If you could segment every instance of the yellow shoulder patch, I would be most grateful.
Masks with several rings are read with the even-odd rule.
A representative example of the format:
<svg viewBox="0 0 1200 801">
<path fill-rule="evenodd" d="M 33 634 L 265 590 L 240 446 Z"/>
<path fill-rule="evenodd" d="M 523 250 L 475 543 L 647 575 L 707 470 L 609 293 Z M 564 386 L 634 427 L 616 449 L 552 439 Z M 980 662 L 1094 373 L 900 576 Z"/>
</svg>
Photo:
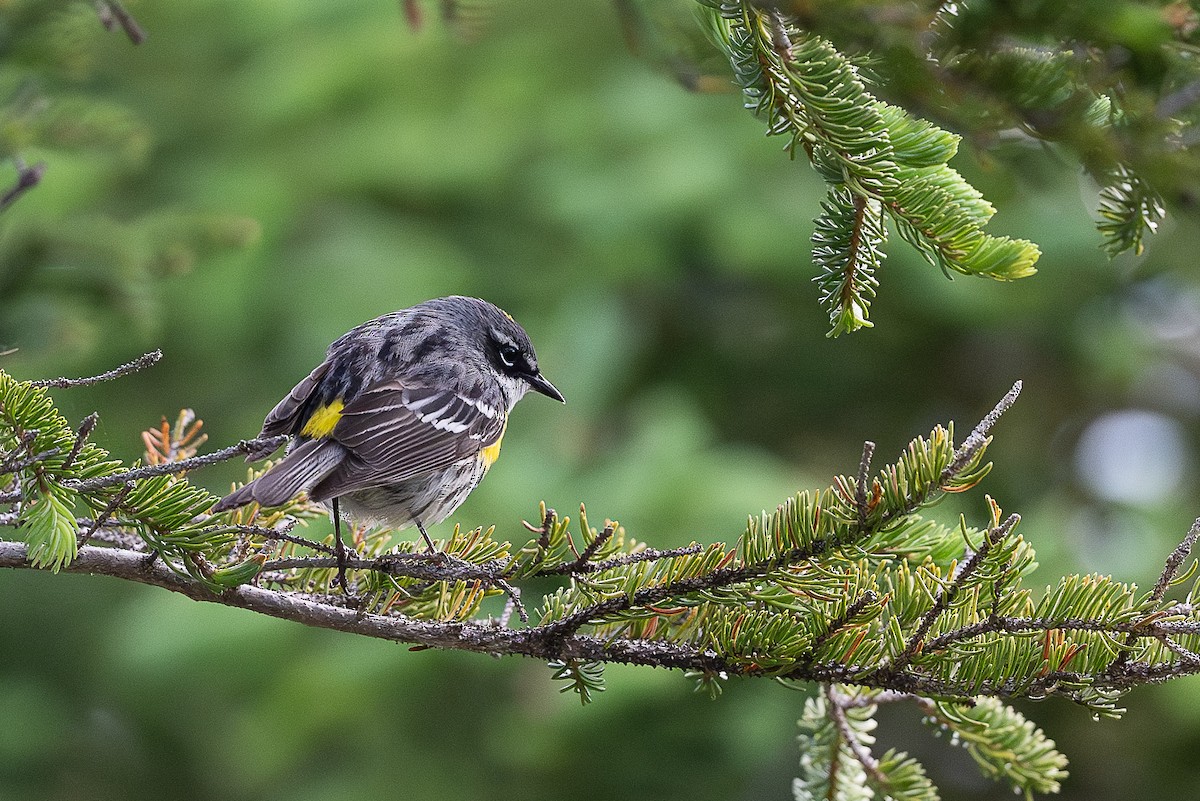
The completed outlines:
<svg viewBox="0 0 1200 801">
<path fill-rule="evenodd" d="M 506 419 L 500 435 L 494 443 L 482 449 L 479 455 L 480 460 L 483 464 L 485 471 L 489 469 L 499 457 L 502 442 L 507 425 Z"/>
<path fill-rule="evenodd" d="M 308 419 L 301 430 L 301 436 L 317 439 L 329 436 L 341 418 L 344 405 L 342 399 L 335 399 L 328 404 L 318 407 Z"/>
</svg>

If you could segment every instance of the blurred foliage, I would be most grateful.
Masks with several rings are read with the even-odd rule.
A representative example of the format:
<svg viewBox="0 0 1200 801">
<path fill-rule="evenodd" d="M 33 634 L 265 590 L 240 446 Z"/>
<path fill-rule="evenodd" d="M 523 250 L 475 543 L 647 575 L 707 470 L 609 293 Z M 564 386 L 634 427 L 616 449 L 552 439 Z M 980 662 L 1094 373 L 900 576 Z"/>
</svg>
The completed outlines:
<svg viewBox="0 0 1200 801">
<path fill-rule="evenodd" d="M 141 454 L 138 432 L 185 406 L 197 409 L 215 448 L 254 434 L 269 407 L 316 363 L 331 339 L 370 316 L 450 292 L 482 295 L 506 308 L 530 330 L 546 373 L 570 398 L 564 410 L 522 405 L 505 440 L 505 456 L 454 519 L 511 533 L 534 497 L 568 510 L 582 500 L 619 518 L 633 536 L 659 547 L 733 536 L 747 512 L 852 467 L 867 436 L 889 460 L 915 429 L 979 415 L 1018 377 L 1027 387 L 990 454 L 1000 468 L 983 489 L 1023 515 L 1046 572 L 1115 571 L 1146 584 L 1193 517 L 1200 388 L 1200 288 L 1194 263 L 1200 237 L 1187 211 L 1196 181 L 1169 156 L 1147 153 L 1140 174 L 1180 181 L 1162 194 L 1170 213 L 1140 258 L 1105 259 L 1090 216 L 1100 205 L 1099 185 L 1061 145 L 981 128 L 975 118 L 993 105 L 973 84 L 945 83 L 945 102 L 923 95 L 932 67 L 914 55 L 918 25 L 875 25 L 875 17 L 926 9 L 885 3 L 802 3 L 803 23 L 857 58 L 869 50 L 881 97 L 967 137 L 952 165 L 1000 210 L 989 228 L 1037 242 L 1043 252 L 1036 278 L 1010 285 L 946 280 L 898 246 L 871 311 L 878 329 L 831 341 L 802 265 L 825 190 L 818 176 L 793 168 L 732 95 L 690 95 L 631 55 L 610 2 L 494 4 L 483 37 L 470 45 L 431 16 L 414 34 L 395 3 L 129 2 L 149 37 L 140 47 L 102 28 L 90 3 L 0 2 L 0 140 L 5 152 L 48 167 L 42 181 L 0 216 L 0 349 L 5 369 L 20 378 L 93 374 L 161 346 L 165 362 L 119 383 L 58 394 L 71 421 L 102 409 L 96 441 L 124 460 Z M 608 691 L 586 708 L 554 691 L 540 665 L 400 649 L 198 605 L 152 590 L 69 576 L 0 575 L 0 704 L 0 798 L 317 798 L 515 794 L 535 800 L 639 795 L 665 799 L 787 798 L 798 757 L 788 734 L 803 711 L 772 688 L 733 682 L 714 704 L 675 675 L 608 669 Z M 1191 756 L 1200 745 L 1199 685 L 1194 680 L 1134 694 L 1124 721 L 1096 723 L 1064 704 L 1031 711 L 1074 764 L 1063 799 L 1190 797 L 1200 777 Z M 1102 412 L 1140 407 L 1178 423 L 1186 458 L 1151 503 L 1116 501 L 1083 479 L 1092 466 L 1073 463 L 1076 442 Z M 1162 64 L 1137 38 L 1180 3 L 1062 3 L 1127 66 L 1131 90 Z M 921 759 L 947 798 L 1010 798 L 1008 789 L 981 783 L 968 755 L 929 745 L 912 710 L 883 709 L 878 741 Z M 970 4 L 976 37 L 1052 37 L 1046 2 Z M 218 493 L 245 470 L 228 464 L 202 477 Z M 598 749 L 631 754 L 616 771 Z M 1062 117 L 1049 113 L 1032 122 L 1052 130 Z"/>
</svg>

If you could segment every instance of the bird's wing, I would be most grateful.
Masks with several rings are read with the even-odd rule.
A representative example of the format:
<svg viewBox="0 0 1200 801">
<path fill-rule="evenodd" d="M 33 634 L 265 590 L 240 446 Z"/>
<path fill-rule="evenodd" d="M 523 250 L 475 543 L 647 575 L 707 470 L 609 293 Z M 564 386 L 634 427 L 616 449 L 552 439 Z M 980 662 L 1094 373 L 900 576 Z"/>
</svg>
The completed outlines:
<svg viewBox="0 0 1200 801">
<path fill-rule="evenodd" d="M 401 482 L 430 471 L 443 468 L 474 454 L 499 440 L 504 431 L 504 415 L 501 409 L 452 390 L 407 386 L 392 382 L 365 391 L 344 407 L 330 436 L 350 455 L 310 491 L 311 498 L 322 500 L 357 490 Z"/>
<path fill-rule="evenodd" d="M 273 408 L 264 421 L 260 437 L 269 437 L 283 434 L 290 435 L 297 433 L 304 421 L 300 418 L 308 409 L 309 403 L 331 365 L 331 361 L 327 359 L 320 364 L 305 378 L 301 381 Z"/>
</svg>

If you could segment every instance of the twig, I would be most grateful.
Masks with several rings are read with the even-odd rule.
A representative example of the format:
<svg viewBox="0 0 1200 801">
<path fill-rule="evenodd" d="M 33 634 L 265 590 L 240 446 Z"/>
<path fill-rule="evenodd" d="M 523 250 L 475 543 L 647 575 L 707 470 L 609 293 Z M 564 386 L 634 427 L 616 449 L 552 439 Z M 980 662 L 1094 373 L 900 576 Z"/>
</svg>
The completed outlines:
<svg viewBox="0 0 1200 801">
<path fill-rule="evenodd" d="M 1200 535 L 1200 517 L 1192 525 L 1188 533 L 1167 558 L 1162 572 L 1151 594 L 1151 599 L 1156 602 L 1161 601 L 1174 578 L 1180 566 L 1190 553 Z"/>
<path fill-rule="evenodd" d="M 507 565 L 507 560 L 495 560 L 480 566 L 442 552 L 402 553 L 387 554 L 371 559 L 348 557 L 343 561 L 347 569 L 379 572 L 387 575 L 436 581 L 483 581 L 491 584 L 503 579 L 503 570 Z M 297 557 L 266 561 L 263 570 L 306 569 L 317 569 L 338 567 L 338 559 L 331 557 Z"/>
<path fill-rule="evenodd" d="M 1166 647 L 1179 656 L 1186 662 L 1192 665 L 1200 665 L 1200 655 L 1194 652 L 1175 641 L 1171 636 L 1163 635 L 1159 639 Z"/>
<path fill-rule="evenodd" d="M 615 532 L 614 528 L 611 524 L 607 524 L 601 532 L 599 532 L 593 541 L 587 545 L 583 552 L 579 555 L 575 566 L 580 567 L 587 564 L 603 545 L 611 539 Z"/>
<path fill-rule="evenodd" d="M 31 386 L 41 387 L 70 388 L 90 385 L 118 378 L 139 371 L 155 364 L 162 358 L 162 350 L 155 350 L 119 367 L 96 376 L 81 378 L 70 378 L 62 377 L 54 379 L 46 379 L 30 381 Z"/>
<path fill-rule="evenodd" d="M 81 529 L 81 535 L 77 546 L 81 547 L 89 542 L 92 537 L 108 520 L 132 490 L 134 486 L 130 483 L 126 483 L 117 493 L 105 508 L 85 529 Z"/>
<path fill-rule="evenodd" d="M 316 541 L 290 534 L 289 532 L 294 528 L 298 521 L 294 518 L 290 518 L 278 528 L 274 528 L 245 524 L 214 527 L 214 530 L 230 530 L 253 536 L 258 536 L 268 540 L 284 541 L 303 546 L 318 552 L 332 555 L 335 550 L 331 547 Z"/>
<path fill-rule="evenodd" d="M 515 608 L 522 623 L 529 623 L 529 616 L 520 597 L 521 593 L 519 588 L 514 587 L 503 579 L 496 579 L 493 583 L 505 593 L 507 597 L 504 619 L 504 625 L 507 625 L 508 618 L 511 616 L 512 609 Z"/>
<path fill-rule="evenodd" d="M 890 787 L 890 781 L 880 768 L 879 762 L 871 753 L 868 747 L 861 742 L 849 724 L 842 701 L 843 696 L 830 685 L 824 685 L 824 691 L 827 701 L 830 718 L 833 722 L 840 736 L 856 759 L 863 767 L 871 777 L 874 782 L 882 787 Z"/>
<path fill-rule="evenodd" d="M 119 26 L 134 45 L 140 45 L 145 41 L 146 35 L 143 29 L 118 0 L 96 0 L 95 6 L 97 14 L 103 27 L 110 32 L 115 30 Z"/>
<path fill-rule="evenodd" d="M 785 17 L 779 10 L 774 9 L 767 16 L 770 31 L 772 50 L 785 62 L 794 61 L 791 42 L 786 30 L 787 23 Z"/>
<path fill-rule="evenodd" d="M 16 472 L 21 453 L 28 453 L 39 432 L 35 430 L 25 430 L 17 433 L 17 442 L 14 448 L 0 462 L 0 474 L 7 474 Z"/>
<path fill-rule="evenodd" d="M 1197 519 L 1183 539 L 1170 554 L 1165 562 L 1163 570 L 1150 596 L 1151 600 L 1157 603 L 1162 600 L 1183 561 L 1191 551 L 1200 535 L 1200 519 Z M 1136 633 L 1131 631 L 1127 636 L 1122 650 L 1117 655 L 1109 667 L 1110 671 L 1123 666 L 1127 663 L 1132 647 L 1136 641 Z"/>
<path fill-rule="evenodd" d="M 85 442 L 97 425 L 99 417 L 97 412 L 91 412 L 81 423 L 77 431 L 76 439 L 61 468 L 60 469 L 64 471 L 71 466 Z"/>
<path fill-rule="evenodd" d="M 7 462 L 2 466 L 5 468 L 4 472 L 16 472 L 22 470 L 60 453 L 61 449 L 57 447 L 53 447 L 43 451 L 30 455 L 22 459 Z"/>
<path fill-rule="evenodd" d="M 876 447 L 875 443 L 869 440 L 864 442 L 862 455 L 860 461 L 856 491 L 856 503 L 858 515 L 859 530 L 865 530 L 867 522 L 867 505 L 868 501 L 867 494 L 867 484 L 871 461 Z"/>
<path fill-rule="evenodd" d="M 86 492 L 110 486 L 157 476 L 177 474 L 193 469 L 227 460 L 240 455 L 254 453 L 273 443 L 277 447 L 288 439 L 287 435 L 268 438 L 243 440 L 237 444 L 206 455 L 158 465 L 149 465 L 106 476 L 102 476 L 91 479 L 75 481 L 63 481 L 63 486 L 78 492 Z"/>
<path fill-rule="evenodd" d="M 533 575 L 540 576 L 554 576 L 585 573 L 594 573 L 646 561 L 654 561 L 677 556 L 691 555 L 702 552 L 703 546 L 697 543 L 686 546 L 663 550 L 650 548 L 599 562 L 587 562 L 580 564 L 579 560 L 538 571 Z"/>
<path fill-rule="evenodd" d="M 841 705 L 842 709 L 856 708 L 911 701 L 919 701 L 924 700 L 917 696 L 907 693 L 886 690 L 875 693 L 863 693 L 852 696 L 843 695 Z"/>
<path fill-rule="evenodd" d="M 933 652 L 944 649 L 953 644 L 991 633 L 1017 633 L 1054 630 L 1107 632 L 1132 634 L 1133 638 L 1127 645 L 1131 646 L 1138 637 L 1157 636 L 1166 633 L 1200 633 L 1200 623 L 1180 623 L 1173 620 L 1148 624 L 1140 621 L 1111 621 L 1075 618 L 1037 618 L 1002 616 L 992 615 L 987 619 L 949 631 L 929 640 L 921 649 L 926 652 Z"/>
<path fill-rule="evenodd" d="M 890 665 L 885 665 L 880 669 L 885 672 L 906 666 L 921 648 L 925 637 L 931 627 L 950 605 L 967 581 L 980 566 L 992 547 L 1000 543 L 1020 520 L 1020 515 L 1012 514 L 1004 522 L 988 530 L 978 549 L 959 568 L 949 584 L 942 588 L 933 605 L 922 617 L 915 632 L 910 636 L 904 649 Z"/>
<path fill-rule="evenodd" d="M 964 469 L 986 444 L 990 430 L 1004 413 L 1014 404 L 1023 387 L 1023 381 L 1017 381 L 999 402 L 976 426 L 955 452 L 954 457 L 942 472 L 940 484 L 945 485 Z"/>
<path fill-rule="evenodd" d="M 0 212 L 5 210 L 14 203 L 25 193 L 36 186 L 41 180 L 46 170 L 46 162 L 39 162 L 31 166 L 26 166 L 21 159 L 13 159 L 17 172 L 17 180 L 15 184 L 0 196 Z"/>
<path fill-rule="evenodd" d="M 805 656 L 801 660 L 811 662 L 820 648 L 839 632 L 867 606 L 878 601 L 878 594 L 869 589 L 848 606 L 843 614 L 831 621 L 828 627 L 807 646 Z"/>
<path fill-rule="evenodd" d="M 807 547 L 793 549 L 785 553 L 754 563 L 716 569 L 706 574 L 640 589 L 630 595 L 625 595 L 592 604 L 551 623 L 545 626 L 564 635 L 573 634 L 581 627 L 602 617 L 637 607 L 652 605 L 668 598 L 726 587 L 759 578 L 785 565 L 793 564 L 822 556 L 843 543 L 836 544 L 828 540 L 815 540 Z"/>
</svg>

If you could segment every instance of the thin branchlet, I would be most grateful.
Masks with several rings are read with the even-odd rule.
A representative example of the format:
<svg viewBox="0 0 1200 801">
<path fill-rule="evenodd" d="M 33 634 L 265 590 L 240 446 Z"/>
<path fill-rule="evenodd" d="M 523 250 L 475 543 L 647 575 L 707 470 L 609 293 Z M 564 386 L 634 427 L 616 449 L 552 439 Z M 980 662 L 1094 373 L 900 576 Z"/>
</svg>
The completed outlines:
<svg viewBox="0 0 1200 801">
<path fill-rule="evenodd" d="M 1200 517 L 1192 525 L 1187 534 L 1168 557 L 1158 580 L 1151 594 L 1151 599 L 1156 602 L 1162 600 L 1175 577 L 1180 566 L 1191 552 L 1200 536 Z"/>
<path fill-rule="evenodd" d="M 855 497 L 856 509 L 857 507 L 859 529 L 863 530 L 867 527 L 868 507 L 867 487 L 871 462 L 876 446 L 873 441 L 865 441 L 858 471 Z"/>
<path fill-rule="evenodd" d="M 122 377 L 154 365 L 163 357 L 162 350 L 156 350 L 145 354 L 134 360 L 99 375 L 82 378 L 68 378 L 64 377 L 30 381 L 30 385 L 37 387 L 72 388 L 86 386 L 111 380 Z"/>
<path fill-rule="evenodd" d="M 857 736 L 850 725 L 845 713 L 846 707 L 843 703 L 844 696 L 831 685 L 824 685 L 824 690 L 828 713 L 842 741 L 876 784 L 886 786 L 891 783 L 881 769 L 879 761 L 874 757 L 870 750 Z"/>
<path fill-rule="evenodd" d="M 61 470 L 66 470 L 73 464 L 84 444 L 95 428 L 99 420 L 99 416 L 97 412 L 91 412 L 81 423 L 77 431 L 76 437 L 73 445 L 62 465 Z"/>
<path fill-rule="evenodd" d="M 1020 519 L 1019 515 L 1013 514 L 1000 524 L 988 530 L 978 549 L 960 566 L 950 582 L 939 591 L 934 603 L 921 618 L 916 629 L 907 641 L 904 650 L 892 661 L 891 665 L 880 668 L 885 671 L 906 666 L 921 648 L 930 629 L 951 604 L 965 585 L 978 569 L 992 548 L 1001 542 L 1016 525 Z"/>
<path fill-rule="evenodd" d="M 98 530 L 102 528 L 125 500 L 133 488 L 133 484 L 124 484 L 97 517 L 85 527 L 81 528 L 78 544 L 79 548 L 88 543 Z"/>
<path fill-rule="evenodd" d="M 287 435 L 273 437 L 247 440 L 243 440 L 234 445 L 206 455 L 155 465 L 149 465 L 91 479 L 76 481 L 64 481 L 63 486 L 78 492 L 89 492 L 107 487 L 147 478 L 178 473 L 228 460 L 238 456 L 256 453 L 272 445 L 276 448 L 288 440 Z"/>
<path fill-rule="evenodd" d="M 0 459 L 0 474 L 8 474 L 16 472 L 21 459 L 28 454 L 38 434 L 37 430 L 26 430 L 15 433 L 16 443 L 12 450 Z"/>
<path fill-rule="evenodd" d="M 599 572 L 647 561 L 653 561 L 680 556 L 693 555 L 703 551 L 703 546 L 697 543 L 672 549 L 660 549 L 646 548 L 642 550 L 600 561 L 582 561 L 582 553 L 580 559 L 564 564 L 538 570 L 534 575 L 539 576 L 558 576 L 574 574 L 586 574 Z"/>
<path fill-rule="evenodd" d="M 1168 635 L 1163 635 L 1159 639 L 1166 647 L 1179 656 L 1185 662 L 1191 665 L 1200 665 L 1200 655 L 1187 648 Z"/>
<path fill-rule="evenodd" d="M 332 555 L 335 549 L 323 543 L 291 534 L 298 521 L 294 518 L 288 518 L 275 528 L 247 524 L 236 524 L 225 526 L 214 527 L 213 530 L 228 530 L 247 535 L 260 537 L 268 541 L 284 541 L 305 547 L 318 552 Z"/>
<path fill-rule="evenodd" d="M 808 647 L 806 656 L 801 660 L 811 662 L 822 646 L 841 631 L 869 605 L 878 602 L 878 595 L 873 591 L 868 590 L 849 605 L 843 614 L 831 621 L 826 630 L 816 637 Z"/>
<path fill-rule="evenodd" d="M 1019 396 L 1024 383 L 1018 380 L 996 405 L 977 425 L 957 449 L 952 460 L 943 470 L 941 483 L 945 485 L 965 469 L 987 444 L 989 432 L 1004 413 L 1010 409 Z"/>
<path fill-rule="evenodd" d="M 1180 566 L 1192 550 L 1197 540 L 1200 536 L 1200 519 L 1196 519 L 1185 536 L 1168 557 L 1165 561 L 1164 567 L 1150 597 L 1153 602 L 1158 602 L 1162 600 L 1174 579 Z M 1117 670 L 1127 663 L 1132 649 L 1136 642 L 1136 633 L 1131 631 L 1126 637 L 1123 649 L 1117 655 L 1109 667 L 1109 671 Z"/>
</svg>

